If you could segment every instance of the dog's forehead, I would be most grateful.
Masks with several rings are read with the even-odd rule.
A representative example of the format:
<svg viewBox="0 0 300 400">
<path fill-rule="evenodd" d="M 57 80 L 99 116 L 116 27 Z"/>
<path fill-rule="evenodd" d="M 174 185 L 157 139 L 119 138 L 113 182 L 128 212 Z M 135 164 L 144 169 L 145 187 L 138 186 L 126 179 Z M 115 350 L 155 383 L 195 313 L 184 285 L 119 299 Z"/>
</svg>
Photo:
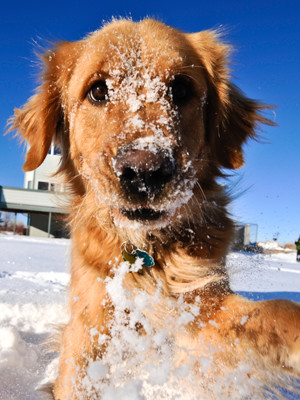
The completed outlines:
<svg viewBox="0 0 300 400">
<path fill-rule="evenodd" d="M 95 73 L 99 71 L 105 72 L 109 75 L 115 75 L 117 67 L 120 74 L 127 74 L 134 71 L 147 69 L 151 75 L 156 76 L 158 75 L 163 76 L 167 79 L 173 73 L 175 69 L 187 64 L 189 62 L 186 51 L 183 51 L 183 47 L 182 42 L 179 37 L 180 33 L 162 24 L 156 23 L 153 21 L 144 21 L 140 23 L 134 23 L 130 21 L 120 21 L 95 32 L 86 39 L 79 63 L 85 75 Z"/>
</svg>

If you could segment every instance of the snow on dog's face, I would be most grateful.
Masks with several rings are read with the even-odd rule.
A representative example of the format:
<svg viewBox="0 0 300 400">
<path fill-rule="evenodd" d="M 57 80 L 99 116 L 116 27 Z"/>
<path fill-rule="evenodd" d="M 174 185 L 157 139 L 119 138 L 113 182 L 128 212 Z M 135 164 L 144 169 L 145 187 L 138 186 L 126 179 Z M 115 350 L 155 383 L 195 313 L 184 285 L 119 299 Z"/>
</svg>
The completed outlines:
<svg viewBox="0 0 300 400">
<path fill-rule="evenodd" d="M 44 56 L 45 70 L 39 91 L 22 110 L 17 110 L 14 125 L 31 145 L 24 168 L 28 170 L 36 168 L 43 160 L 54 136 L 64 150 L 62 168 L 67 174 L 75 191 L 85 198 L 93 198 L 94 211 L 106 209 L 114 225 L 148 229 L 161 228 L 173 220 L 185 218 L 185 208 L 187 204 L 190 215 L 186 218 L 192 221 L 193 209 L 198 209 L 201 202 L 207 201 L 210 192 L 216 190 L 214 178 L 218 175 L 220 167 L 236 168 L 243 164 L 241 146 L 248 136 L 253 134 L 257 105 L 244 97 L 228 81 L 226 62 L 228 47 L 220 43 L 216 34 L 210 31 L 187 35 L 152 20 L 147 20 L 137 23 L 122 20 L 108 25 L 79 42 L 61 44 Z"/>
<path fill-rule="evenodd" d="M 204 146 L 204 125 L 203 110 L 207 93 L 207 87 L 203 72 L 193 68 L 194 60 L 182 52 L 174 32 L 167 28 L 155 32 L 146 24 L 140 26 L 122 22 L 95 33 L 88 40 L 79 58 L 69 83 L 68 102 L 67 107 L 70 112 L 70 137 L 72 158 L 76 161 L 76 166 L 83 178 L 86 186 L 90 186 L 96 195 L 98 202 L 109 206 L 115 225 L 126 226 L 133 223 L 139 227 L 160 227 L 167 223 L 177 210 L 192 197 L 194 185 L 196 181 L 194 161 Z"/>
</svg>

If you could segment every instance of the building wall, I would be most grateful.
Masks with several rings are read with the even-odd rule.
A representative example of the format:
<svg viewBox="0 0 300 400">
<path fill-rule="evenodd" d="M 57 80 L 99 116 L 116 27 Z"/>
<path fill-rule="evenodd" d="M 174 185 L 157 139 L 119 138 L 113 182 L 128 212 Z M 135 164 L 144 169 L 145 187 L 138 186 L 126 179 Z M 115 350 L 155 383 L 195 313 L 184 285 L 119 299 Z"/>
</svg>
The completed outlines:
<svg viewBox="0 0 300 400">
<path fill-rule="evenodd" d="M 62 217 L 61 218 L 56 215 L 51 214 L 39 213 L 30 213 L 30 220 L 28 226 L 28 236 L 45 237 L 64 237 L 68 236 L 68 235 L 64 227 L 64 223 Z M 50 225 L 50 233 L 48 236 L 49 218 L 51 218 Z"/>
</svg>

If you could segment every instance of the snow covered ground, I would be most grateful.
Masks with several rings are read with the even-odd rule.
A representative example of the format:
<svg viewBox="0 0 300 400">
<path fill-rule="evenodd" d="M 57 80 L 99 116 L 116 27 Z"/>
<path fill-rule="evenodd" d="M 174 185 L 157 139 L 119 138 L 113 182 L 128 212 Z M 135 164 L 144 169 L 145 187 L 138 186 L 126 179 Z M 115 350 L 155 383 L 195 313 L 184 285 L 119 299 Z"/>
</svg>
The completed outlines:
<svg viewBox="0 0 300 400">
<path fill-rule="evenodd" d="M 55 330 L 55 325 L 66 322 L 68 318 L 66 309 L 67 297 L 67 287 L 69 279 L 68 269 L 70 246 L 70 241 L 63 239 L 41 239 L 1 235 L 0 240 L 0 400 L 34 400 L 40 398 L 35 389 L 45 377 L 49 378 L 54 372 L 56 353 L 46 353 L 44 343 Z M 231 253 L 228 258 L 228 263 L 231 279 L 232 288 L 255 300 L 281 297 L 291 299 L 300 302 L 300 264 L 296 262 L 295 252 L 272 255 L 255 255 L 240 253 Z M 118 399 L 127 399 L 130 394 L 130 400 L 141 399 L 132 394 L 133 389 L 129 387 L 125 396 L 118 395 Z"/>
</svg>

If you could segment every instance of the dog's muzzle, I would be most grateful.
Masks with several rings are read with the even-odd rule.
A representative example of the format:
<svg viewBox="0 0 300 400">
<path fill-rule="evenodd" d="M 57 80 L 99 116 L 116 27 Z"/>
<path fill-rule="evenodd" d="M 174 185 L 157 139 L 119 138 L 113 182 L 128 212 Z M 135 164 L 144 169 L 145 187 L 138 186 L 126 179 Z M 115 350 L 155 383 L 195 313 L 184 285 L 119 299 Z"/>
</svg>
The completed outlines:
<svg viewBox="0 0 300 400">
<path fill-rule="evenodd" d="M 115 172 L 119 179 L 123 191 L 129 198 L 133 198 L 138 201 L 144 202 L 148 200 L 152 200 L 162 192 L 167 183 L 171 181 L 175 172 L 175 160 L 162 150 L 155 151 L 135 149 L 129 147 L 120 151 L 115 160 Z"/>
</svg>

